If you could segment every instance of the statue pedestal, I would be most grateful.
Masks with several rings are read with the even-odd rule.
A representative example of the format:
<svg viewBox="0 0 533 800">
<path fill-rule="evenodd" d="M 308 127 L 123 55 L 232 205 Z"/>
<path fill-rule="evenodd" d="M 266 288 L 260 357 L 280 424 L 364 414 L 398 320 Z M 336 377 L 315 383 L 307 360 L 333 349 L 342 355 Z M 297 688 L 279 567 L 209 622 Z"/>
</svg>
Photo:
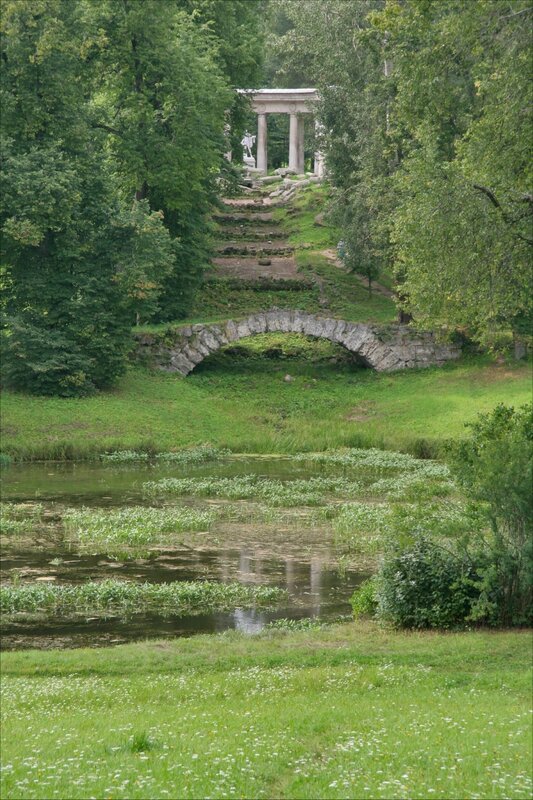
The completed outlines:
<svg viewBox="0 0 533 800">
<path fill-rule="evenodd" d="M 252 156 L 243 155 L 243 162 L 248 168 L 255 169 L 256 167 L 256 162 L 254 157 Z"/>
</svg>

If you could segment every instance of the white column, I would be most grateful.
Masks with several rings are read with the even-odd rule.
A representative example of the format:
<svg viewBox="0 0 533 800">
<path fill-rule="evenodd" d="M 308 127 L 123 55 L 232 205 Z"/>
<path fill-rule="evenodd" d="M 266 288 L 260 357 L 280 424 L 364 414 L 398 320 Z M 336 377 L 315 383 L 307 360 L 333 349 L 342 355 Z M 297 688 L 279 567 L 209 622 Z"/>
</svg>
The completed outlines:
<svg viewBox="0 0 533 800">
<path fill-rule="evenodd" d="M 257 169 L 265 173 L 267 172 L 267 119 L 266 114 L 258 114 L 258 125 L 257 148 Z"/>
<path fill-rule="evenodd" d="M 290 116 L 289 143 L 289 168 L 298 172 L 298 156 L 299 134 L 299 117 L 295 114 L 291 113 Z"/>
<path fill-rule="evenodd" d="M 304 133 L 305 129 L 303 116 L 298 116 L 298 137 L 297 160 L 297 170 L 298 174 L 303 174 L 305 169 L 304 146 Z"/>
<path fill-rule="evenodd" d="M 290 119 L 289 142 L 289 168 L 294 170 L 299 174 L 303 173 L 304 169 L 304 121 L 302 117 L 296 114 L 290 113 Z"/>
</svg>

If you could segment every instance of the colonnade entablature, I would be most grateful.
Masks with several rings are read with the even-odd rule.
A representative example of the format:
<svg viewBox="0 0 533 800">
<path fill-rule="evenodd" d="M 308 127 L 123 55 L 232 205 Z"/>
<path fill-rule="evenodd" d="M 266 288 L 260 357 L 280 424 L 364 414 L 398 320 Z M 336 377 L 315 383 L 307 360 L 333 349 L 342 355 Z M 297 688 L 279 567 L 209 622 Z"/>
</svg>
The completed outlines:
<svg viewBox="0 0 533 800">
<path fill-rule="evenodd" d="M 239 89 L 238 92 L 250 97 L 252 110 L 257 114 L 257 134 L 256 138 L 257 156 L 255 165 L 258 171 L 266 174 L 268 166 L 268 131 L 267 120 L 268 114 L 279 113 L 288 114 L 290 118 L 289 137 L 289 151 L 288 168 L 299 174 L 304 173 L 304 123 L 303 114 L 313 114 L 318 97 L 318 91 L 314 88 L 282 89 L 271 88 L 255 90 Z M 314 159 L 314 173 L 321 177 L 324 170 L 322 155 L 316 151 Z M 251 156 L 250 143 L 248 143 L 248 157 L 245 152 L 244 160 L 248 166 L 252 166 L 253 157 Z"/>
</svg>

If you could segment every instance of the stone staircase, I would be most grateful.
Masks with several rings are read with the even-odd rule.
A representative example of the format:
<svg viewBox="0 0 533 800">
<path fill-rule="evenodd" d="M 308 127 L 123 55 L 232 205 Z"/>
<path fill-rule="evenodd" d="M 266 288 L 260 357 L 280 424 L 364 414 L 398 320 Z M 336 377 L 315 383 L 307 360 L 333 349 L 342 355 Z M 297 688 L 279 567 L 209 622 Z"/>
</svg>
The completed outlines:
<svg viewBox="0 0 533 800">
<path fill-rule="evenodd" d="M 353 353 L 357 361 L 380 372 L 440 365 L 460 357 L 460 346 L 442 342 L 431 332 L 415 331 L 404 325 L 393 324 L 383 325 L 353 322 L 294 309 L 271 308 L 243 318 L 230 319 L 214 324 L 179 325 L 160 333 L 136 334 L 136 354 L 141 362 L 166 371 L 187 375 L 206 357 L 222 347 L 255 334 L 279 332 L 296 333 L 337 343 Z M 216 217 L 219 228 L 219 238 L 212 264 L 212 277 L 225 279 L 247 287 L 255 283 L 259 289 L 273 283 L 292 288 L 288 282 L 309 282 L 309 278 L 298 272 L 294 249 L 286 239 L 283 229 L 273 214 L 273 206 L 288 201 L 262 195 L 257 190 L 244 198 L 226 199 Z"/>
<path fill-rule="evenodd" d="M 212 277 L 241 279 L 249 285 L 255 281 L 263 285 L 265 281 L 280 282 L 288 281 L 308 282 L 309 279 L 299 273 L 294 255 L 294 248 L 286 241 L 284 232 L 272 212 L 273 201 L 258 194 L 244 198 L 226 199 L 220 211 L 215 218 L 219 226 L 219 240 L 216 246 L 216 256 L 212 259 L 213 269 Z"/>
</svg>

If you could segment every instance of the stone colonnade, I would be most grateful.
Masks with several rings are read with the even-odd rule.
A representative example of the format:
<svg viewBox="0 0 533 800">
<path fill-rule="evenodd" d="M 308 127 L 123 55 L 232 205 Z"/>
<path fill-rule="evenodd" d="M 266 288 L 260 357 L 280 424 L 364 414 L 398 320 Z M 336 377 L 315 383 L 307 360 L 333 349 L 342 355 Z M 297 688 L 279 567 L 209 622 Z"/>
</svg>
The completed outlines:
<svg viewBox="0 0 533 800">
<path fill-rule="evenodd" d="M 313 106 L 317 99 L 317 90 L 313 88 L 303 88 L 299 89 L 280 89 L 238 90 L 250 97 L 253 111 L 257 114 L 257 138 L 256 142 L 257 152 L 256 165 L 257 169 L 266 174 L 268 163 L 268 132 L 267 117 L 269 113 L 284 113 L 290 115 L 289 143 L 289 168 L 299 174 L 304 173 L 304 120 L 303 115 L 313 113 Z M 322 155 L 316 151 L 314 161 L 314 173 L 322 178 L 324 167 Z"/>
</svg>

